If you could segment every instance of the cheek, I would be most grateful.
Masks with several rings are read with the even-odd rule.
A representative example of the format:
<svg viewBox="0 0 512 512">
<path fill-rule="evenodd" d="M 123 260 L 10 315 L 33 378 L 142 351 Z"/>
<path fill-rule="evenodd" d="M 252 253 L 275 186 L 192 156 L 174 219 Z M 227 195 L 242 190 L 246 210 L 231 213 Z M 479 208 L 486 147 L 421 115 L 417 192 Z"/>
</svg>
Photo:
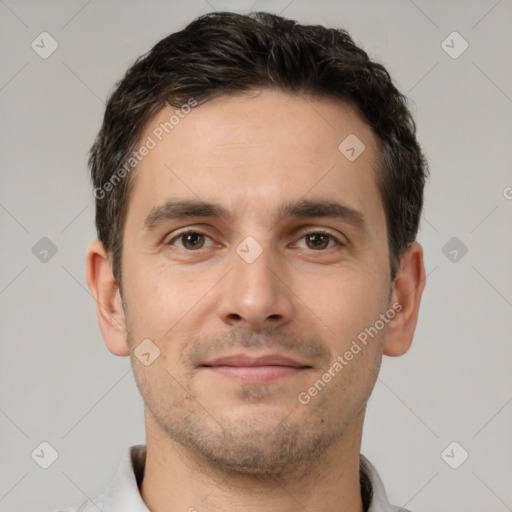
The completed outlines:
<svg viewBox="0 0 512 512">
<path fill-rule="evenodd" d="M 182 411 L 182 414 L 189 414 L 198 406 L 193 392 L 191 391 L 188 383 L 182 379 L 176 380 L 166 367 L 166 362 L 159 358 L 149 366 L 145 367 L 137 361 L 132 361 L 133 370 L 136 383 L 144 402 L 149 408 L 155 417 L 161 421 L 163 426 L 168 424 L 171 419 L 176 416 L 176 411 Z"/>
<path fill-rule="evenodd" d="M 185 276 L 178 272 L 174 272 L 166 265 L 153 263 L 149 257 L 138 262 L 134 260 L 130 265 L 126 265 L 125 284 L 125 294 L 129 307 L 130 325 L 136 329 L 137 334 L 142 334 L 148 337 L 160 337 L 171 328 L 200 300 L 201 296 L 199 286 L 195 285 L 191 276 Z"/>
<path fill-rule="evenodd" d="M 362 268 L 341 269 L 336 274 L 332 274 L 324 280 L 316 280 L 316 286 L 309 285 L 308 290 L 304 289 L 302 296 L 310 298 L 305 301 L 328 328 L 328 335 L 335 337 L 336 349 L 341 350 L 354 339 L 366 328 L 374 325 L 380 314 L 384 312 L 388 304 L 388 292 L 387 283 L 381 273 L 368 267 Z"/>
</svg>

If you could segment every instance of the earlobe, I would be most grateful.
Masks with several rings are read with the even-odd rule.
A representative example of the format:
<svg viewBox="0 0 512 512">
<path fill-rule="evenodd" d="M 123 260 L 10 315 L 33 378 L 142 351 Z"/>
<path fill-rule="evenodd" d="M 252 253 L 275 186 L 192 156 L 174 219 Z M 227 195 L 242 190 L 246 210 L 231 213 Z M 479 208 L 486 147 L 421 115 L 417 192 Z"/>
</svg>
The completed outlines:
<svg viewBox="0 0 512 512">
<path fill-rule="evenodd" d="M 123 307 L 118 286 L 113 274 L 107 251 L 99 240 L 95 240 L 88 247 L 86 258 L 86 271 L 87 283 L 95 302 L 98 321 L 105 343 L 109 351 L 115 355 L 126 356 L 130 354 L 126 333 L 125 313 Z"/>
<path fill-rule="evenodd" d="M 425 272 L 422 246 L 417 242 L 413 242 L 405 252 L 401 260 L 400 268 L 394 282 L 391 302 L 391 306 L 397 304 L 394 309 L 398 311 L 394 317 L 389 323 L 383 347 L 383 354 L 394 357 L 403 355 L 411 346 L 418 318 L 420 302 L 425 284 Z"/>
</svg>

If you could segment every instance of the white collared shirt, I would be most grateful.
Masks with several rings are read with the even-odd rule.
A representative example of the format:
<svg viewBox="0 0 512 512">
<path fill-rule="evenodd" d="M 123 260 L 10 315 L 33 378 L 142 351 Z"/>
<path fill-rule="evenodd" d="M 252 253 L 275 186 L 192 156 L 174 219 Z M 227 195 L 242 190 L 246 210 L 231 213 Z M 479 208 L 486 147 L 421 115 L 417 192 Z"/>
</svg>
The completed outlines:
<svg viewBox="0 0 512 512">
<path fill-rule="evenodd" d="M 150 512 L 143 500 L 139 491 L 138 482 L 141 482 L 144 471 L 146 445 L 136 445 L 128 448 L 123 455 L 115 475 L 101 495 L 83 500 L 58 512 L 96 512 L 100 511 L 105 512 Z M 372 495 L 370 506 L 366 512 L 410 512 L 403 508 L 393 506 L 389 502 L 382 482 L 376 470 L 365 457 L 361 454 L 361 469 L 366 474 L 371 485 Z"/>
</svg>

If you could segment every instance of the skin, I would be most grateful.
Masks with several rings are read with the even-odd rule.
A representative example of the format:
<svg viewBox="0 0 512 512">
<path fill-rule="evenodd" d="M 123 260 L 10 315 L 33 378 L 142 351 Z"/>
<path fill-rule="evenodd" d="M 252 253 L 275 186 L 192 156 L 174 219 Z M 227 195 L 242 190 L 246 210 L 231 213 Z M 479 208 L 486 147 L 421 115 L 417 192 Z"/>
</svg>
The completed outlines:
<svg viewBox="0 0 512 512">
<path fill-rule="evenodd" d="M 107 347 L 114 355 L 131 357 L 135 378 L 145 403 L 147 461 L 140 494 L 152 512 L 188 511 L 296 511 L 299 506 L 311 511 L 363 511 L 359 483 L 359 457 L 366 404 L 375 383 L 383 355 L 400 356 L 410 349 L 425 281 L 422 246 L 415 241 L 404 254 L 396 280 L 390 281 L 385 214 L 375 179 L 377 156 L 376 137 L 351 105 L 326 99 L 314 99 L 268 90 L 217 98 L 193 109 L 139 164 L 126 219 L 123 260 L 123 306 L 106 249 L 96 240 L 87 251 L 87 282 L 95 299 L 99 324 Z M 311 367 L 283 378 L 264 383 L 242 382 L 198 366 L 212 358 L 242 352 L 258 355 L 271 352 L 288 355 Z M 151 231 L 144 229 L 144 220 L 153 207 L 171 198 L 187 198 L 220 203 L 233 214 L 231 219 L 199 218 L 169 220 Z M 363 213 L 367 223 L 365 233 L 343 220 L 318 217 L 296 219 L 276 216 L 282 202 L 303 199 L 335 200 Z M 308 390 L 365 329 L 373 325 L 395 302 L 401 309 L 370 342 L 305 405 L 298 400 L 298 394 Z M 355 134 L 367 147 L 355 161 L 349 161 L 337 147 L 350 134 Z M 134 349 L 147 337 L 160 349 L 161 354 L 147 367 L 134 354 Z M 263 250 L 252 263 L 245 261 L 235 249 L 250 235 Z M 167 106 L 146 126 L 141 142 L 174 112 Z M 308 241 L 307 232 L 333 235 L 317 245 Z M 207 237 L 177 237 L 185 228 L 205 233 Z"/>
</svg>

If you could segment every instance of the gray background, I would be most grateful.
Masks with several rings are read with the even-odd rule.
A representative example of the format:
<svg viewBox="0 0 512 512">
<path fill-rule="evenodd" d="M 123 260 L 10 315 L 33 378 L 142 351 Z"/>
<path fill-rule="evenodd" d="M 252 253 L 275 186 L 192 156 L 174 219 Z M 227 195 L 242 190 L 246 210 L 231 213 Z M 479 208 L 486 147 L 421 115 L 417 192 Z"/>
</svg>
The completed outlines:
<svg viewBox="0 0 512 512">
<path fill-rule="evenodd" d="M 0 272 L 0 454 L 0 511 L 50 511 L 101 491 L 112 476 L 127 445 L 145 442 L 142 402 L 134 382 L 128 358 L 115 358 L 104 346 L 85 279 L 85 250 L 95 236 L 93 199 L 86 166 L 86 153 L 101 123 L 106 96 L 134 59 L 151 48 L 158 40 L 210 10 L 268 10 L 307 23 L 346 28 L 371 56 L 386 65 L 400 89 L 411 98 L 421 140 L 431 168 L 419 241 L 424 245 L 428 277 L 413 349 L 402 358 L 386 358 L 368 409 L 362 449 L 382 474 L 392 503 L 418 511 L 512 511 L 512 386 L 511 382 L 512 230 L 511 116 L 512 112 L 510 1 L 313 1 L 123 1 L 28 1 L 0 0 L 1 66 L 0 88 L 1 144 L 0 226 L 2 246 Z M 58 452 L 58 459 L 47 469 L 40 468 L 30 455 L 45 440 Z M 58 49 L 45 60 L 30 45 L 45 30 L 58 42 Z M 456 30 L 470 46 L 457 58 L 451 58 L 441 43 Z M 42 262 L 33 248 L 45 236 L 58 248 Z M 462 39 L 447 39 L 451 53 L 461 50 Z M 459 443 L 446 457 L 440 455 L 452 441 Z M 463 448 L 470 457 L 456 469 L 449 467 L 460 462 Z M 452 236 L 459 240 L 443 249 Z"/>
</svg>

